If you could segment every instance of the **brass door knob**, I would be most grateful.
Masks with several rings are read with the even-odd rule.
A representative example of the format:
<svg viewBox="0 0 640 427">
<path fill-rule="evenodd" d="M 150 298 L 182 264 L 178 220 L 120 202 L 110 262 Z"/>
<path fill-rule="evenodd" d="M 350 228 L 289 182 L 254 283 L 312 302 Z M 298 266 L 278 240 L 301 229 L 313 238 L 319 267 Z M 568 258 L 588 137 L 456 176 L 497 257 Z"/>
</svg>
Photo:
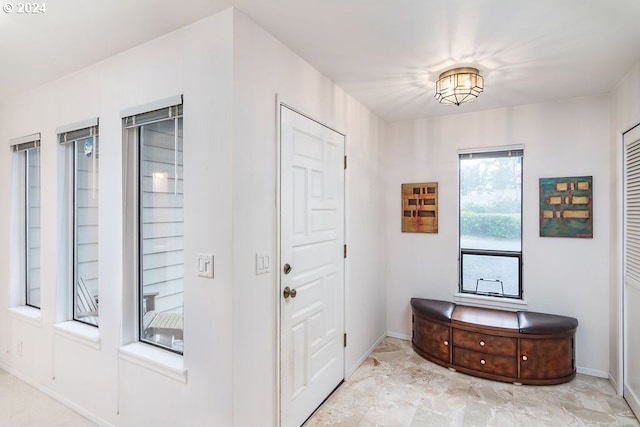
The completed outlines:
<svg viewBox="0 0 640 427">
<path fill-rule="evenodd" d="M 292 266 L 291 268 L 290 264 L 286 263 L 283 267 L 283 270 L 284 274 L 289 274 L 292 269 Z"/>
</svg>

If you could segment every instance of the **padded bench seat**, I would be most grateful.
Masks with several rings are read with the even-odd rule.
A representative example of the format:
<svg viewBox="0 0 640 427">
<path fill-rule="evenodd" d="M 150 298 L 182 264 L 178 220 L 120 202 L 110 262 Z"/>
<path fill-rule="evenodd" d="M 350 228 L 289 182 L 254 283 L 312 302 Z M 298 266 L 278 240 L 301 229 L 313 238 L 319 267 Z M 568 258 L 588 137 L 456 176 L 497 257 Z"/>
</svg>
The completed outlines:
<svg viewBox="0 0 640 427">
<path fill-rule="evenodd" d="M 413 310 L 421 314 L 426 317 L 436 320 L 450 322 L 455 308 L 456 304 L 451 302 L 436 300 L 417 298 L 412 298 L 410 302 Z"/>
<path fill-rule="evenodd" d="M 571 332 L 576 330 L 578 326 L 578 320 L 574 318 L 565 316 L 544 313 L 523 311 L 517 311 L 519 330 L 521 334 L 536 334 L 545 335 Z"/>
</svg>

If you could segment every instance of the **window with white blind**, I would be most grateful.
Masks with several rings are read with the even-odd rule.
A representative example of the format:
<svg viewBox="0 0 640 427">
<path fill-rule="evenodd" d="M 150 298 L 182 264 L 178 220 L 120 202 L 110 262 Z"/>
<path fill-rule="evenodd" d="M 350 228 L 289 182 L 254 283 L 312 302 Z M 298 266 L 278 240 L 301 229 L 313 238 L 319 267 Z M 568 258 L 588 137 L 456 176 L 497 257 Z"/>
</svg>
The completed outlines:
<svg viewBox="0 0 640 427">
<path fill-rule="evenodd" d="M 183 130 L 182 103 L 133 114 L 123 117 L 129 164 L 130 176 L 126 184 L 130 193 L 135 194 L 131 199 L 135 206 L 130 217 L 136 221 L 132 228 L 135 232 L 133 250 L 137 263 L 136 271 L 138 298 L 138 335 L 140 340 L 178 353 L 183 354 L 183 302 L 184 280 L 184 223 L 183 200 Z"/>
<path fill-rule="evenodd" d="M 40 290 L 40 211 L 41 207 L 40 186 L 40 134 L 34 134 L 10 141 L 11 147 L 15 157 L 15 178 L 16 186 L 14 190 L 18 192 L 14 200 L 18 205 L 14 207 L 19 213 L 22 225 L 18 233 L 19 239 L 21 274 L 24 292 L 24 304 L 39 309 L 41 305 Z"/>
<path fill-rule="evenodd" d="M 521 148 L 496 151 L 467 152 L 459 154 L 459 219 L 460 277 L 459 292 L 465 293 L 508 298 L 522 298 L 522 170 L 523 152 Z"/>
<path fill-rule="evenodd" d="M 66 187 L 68 193 L 70 234 L 69 232 L 70 273 L 72 310 L 74 320 L 97 327 L 99 323 L 99 311 L 98 228 L 99 224 L 98 199 L 99 147 L 97 118 L 88 121 L 58 129 L 58 142 L 66 148 L 65 156 L 68 181 Z"/>
</svg>

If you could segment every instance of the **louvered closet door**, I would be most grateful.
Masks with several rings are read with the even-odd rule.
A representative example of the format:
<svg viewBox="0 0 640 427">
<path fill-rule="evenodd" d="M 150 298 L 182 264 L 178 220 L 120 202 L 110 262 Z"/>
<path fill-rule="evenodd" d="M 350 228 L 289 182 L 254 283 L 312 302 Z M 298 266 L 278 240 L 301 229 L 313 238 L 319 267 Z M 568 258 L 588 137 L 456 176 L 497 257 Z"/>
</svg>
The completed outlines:
<svg viewBox="0 0 640 427">
<path fill-rule="evenodd" d="M 624 396 L 635 414 L 640 418 L 640 124 L 623 135 L 625 165 L 624 182 L 624 312 L 624 351 L 625 355 L 624 372 Z"/>
</svg>

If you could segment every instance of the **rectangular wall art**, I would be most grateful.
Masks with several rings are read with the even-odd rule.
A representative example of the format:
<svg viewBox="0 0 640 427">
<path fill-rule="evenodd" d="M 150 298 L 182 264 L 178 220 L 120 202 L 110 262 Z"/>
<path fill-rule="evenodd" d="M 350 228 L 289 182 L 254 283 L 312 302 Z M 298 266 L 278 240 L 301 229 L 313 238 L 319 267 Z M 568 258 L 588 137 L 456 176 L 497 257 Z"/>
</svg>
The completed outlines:
<svg viewBox="0 0 640 427">
<path fill-rule="evenodd" d="M 427 233 L 438 233 L 438 184 L 434 182 L 430 183 L 402 184 L 402 232 Z"/>
<path fill-rule="evenodd" d="M 582 177 L 548 178 L 540 178 L 540 237 L 562 237 L 593 238 L 593 209 L 592 176 L 584 176 Z"/>
</svg>

